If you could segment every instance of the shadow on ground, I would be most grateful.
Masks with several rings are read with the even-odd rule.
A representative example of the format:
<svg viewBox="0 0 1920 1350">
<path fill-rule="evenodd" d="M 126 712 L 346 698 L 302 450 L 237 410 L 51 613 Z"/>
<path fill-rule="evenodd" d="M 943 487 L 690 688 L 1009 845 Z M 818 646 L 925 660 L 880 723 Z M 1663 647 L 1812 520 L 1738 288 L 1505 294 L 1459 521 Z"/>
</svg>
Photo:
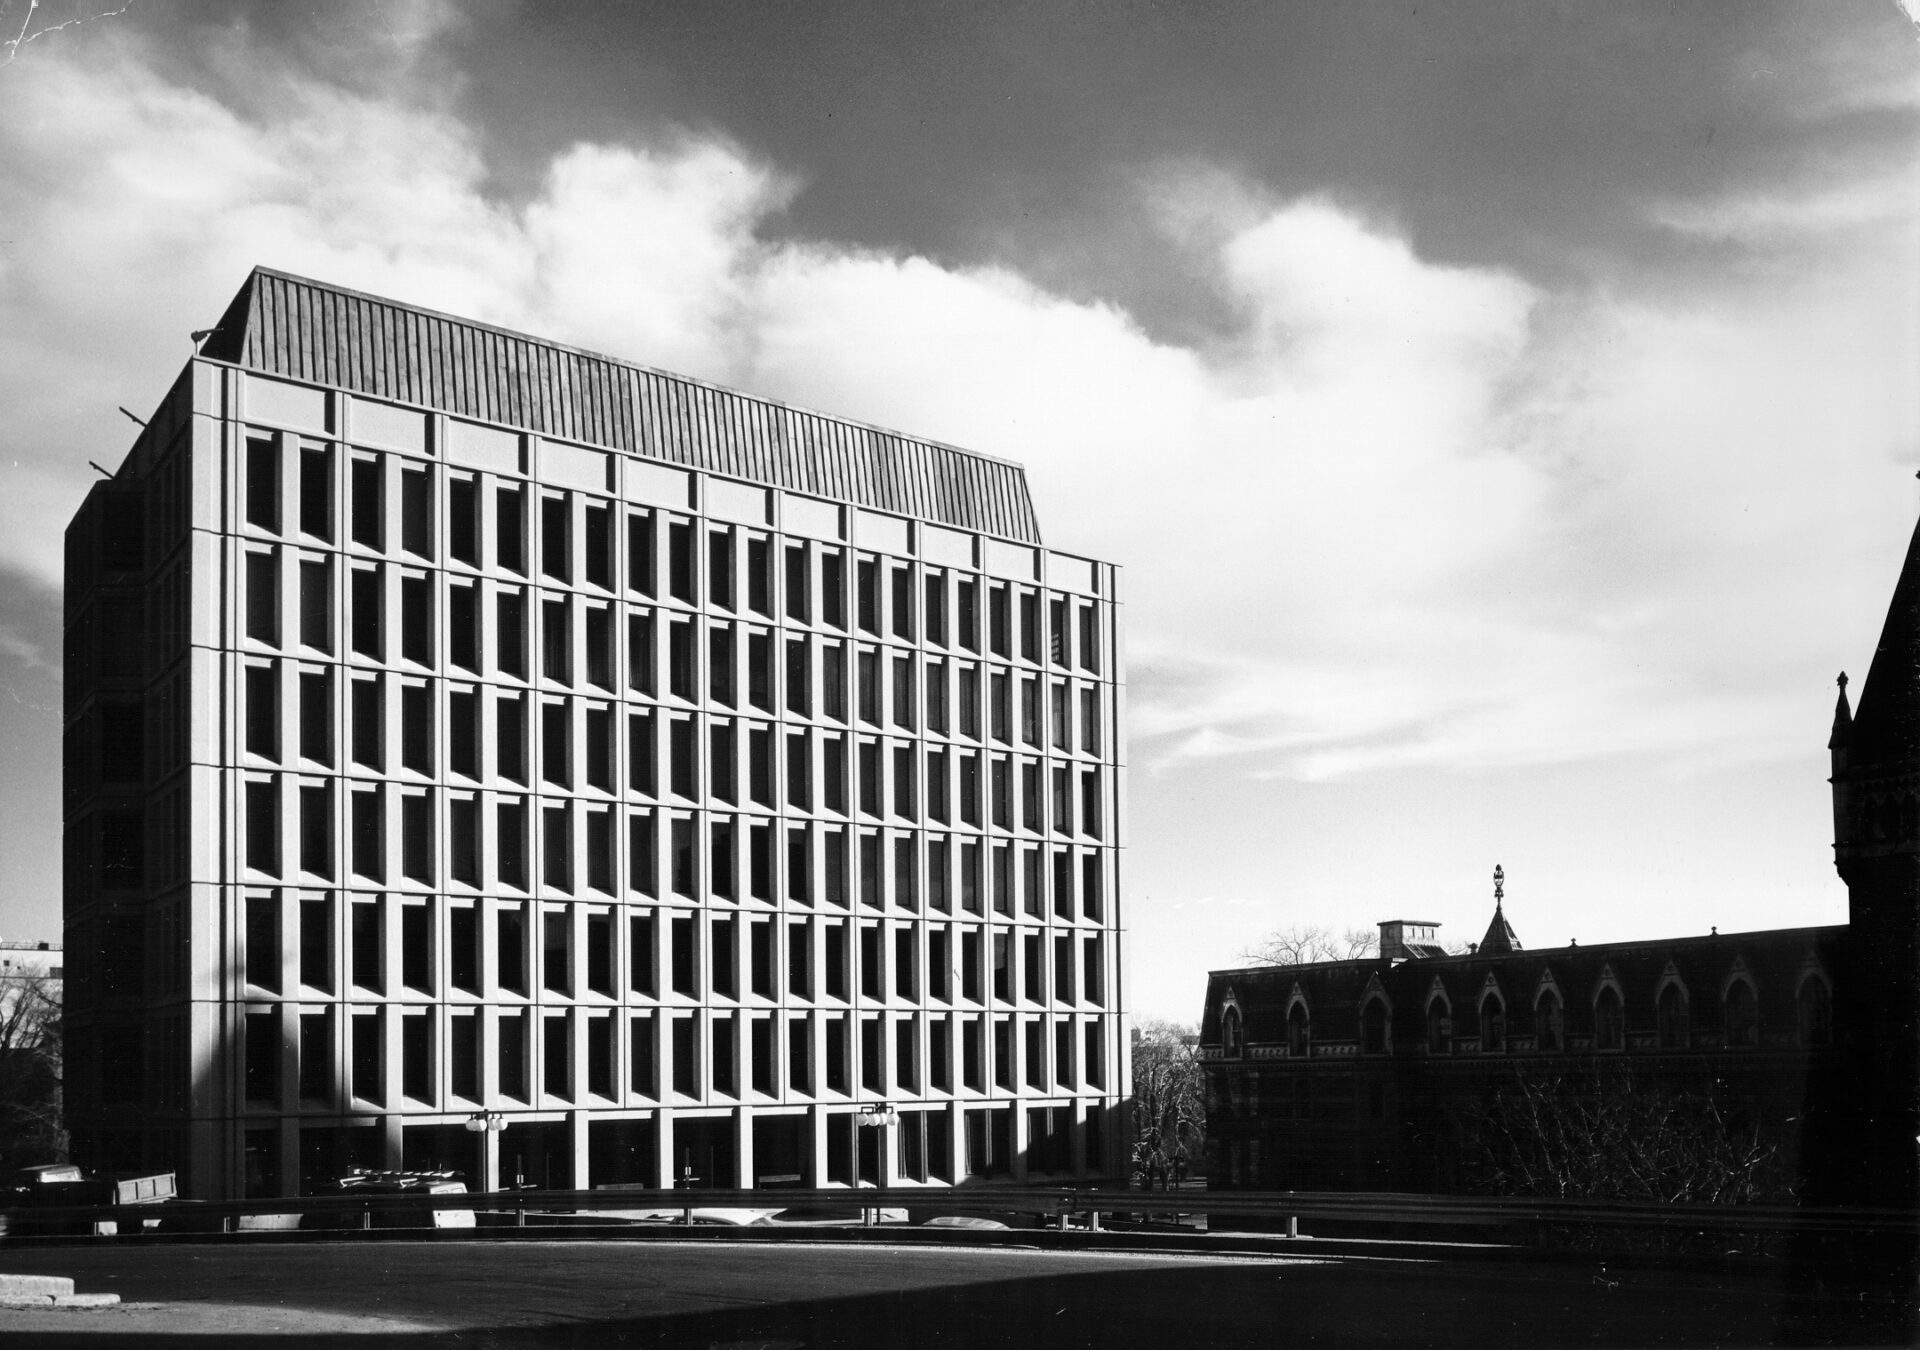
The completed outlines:
<svg viewBox="0 0 1920 1350">
<path fill-rule="evenodd" d="M 629 1247 L 603 1278 L 632 1281 L 631 1306 L 625 1308 L 617 1282 L 586 1307 L 562 1292 L 542 1307 L 540 1290 L 559 1288 L 532 1271 L 493 1308 L 481 1292 L 461 1294 L 462 1281 L 486 1276 L 458 1270 L 468 1247 L 441 1247 L 434 1257 L 449 1278 L 377 1299 L 364 1287 L 360 1310 L 439 1323 L 443 1331 L 300 1332 L 303 1305 L 337 1328 L 350 1309 L 338 1288 L 307 1303 L 292 1288 L 284 1291 L 284 1332 L 220 1326 L 216 1301 L 174 1301 L 164 1322 L 154 1314 L 41 1314 L 15 1331 L 0 1310 L 0 1341 L 53 1348 L 185 1344 L 306 1350 L 310 1347 L 636 1347 L 993 1347 L 1163 1346 L 1183 1350 L 1242 1346 L 1523 1347 L 1533 1350 L 1596 1346 L 1912 1345 L 1916 1325 L 1912 1302 L 1848 1291 L 1790 1290 L 1765 1280 L 1575 1267 L 1435 1265 L 1393 1262 L 1298 1264 L 1266 1260 L 1159 1260 L 1118 1267 L 1103 1256 L 1050 1261 L 1034 1253 L 1006 1253 L 970 1278 L 943 1252 L 916 1252 L 928 1274 L 917 1278 L 918 1261 L 876 1272 L 859 1249 L 813 1248 L 810 1262 L 788 1268 L 782 1254 L 756 1248 L 723 1280 L 706 1270 L 693 1288 L 691 1266 L 663 1272 L 647 1248 Z M 585 1267 L 605 1254 L 564 1247 L 547 1259 L 581 1259 L 569 1276 L 595 1278 Z M 390 1279 L 433 1280 L 401 1260 L 386 1267 Z M 870 1286 L 859 1293 L 835 1294 L 835 1270 L 843 1261 L 846 1284 Z M 1036 1275 L 1018 1274 L 1023 1256 L 1054 1268 Z"/>
</svg>

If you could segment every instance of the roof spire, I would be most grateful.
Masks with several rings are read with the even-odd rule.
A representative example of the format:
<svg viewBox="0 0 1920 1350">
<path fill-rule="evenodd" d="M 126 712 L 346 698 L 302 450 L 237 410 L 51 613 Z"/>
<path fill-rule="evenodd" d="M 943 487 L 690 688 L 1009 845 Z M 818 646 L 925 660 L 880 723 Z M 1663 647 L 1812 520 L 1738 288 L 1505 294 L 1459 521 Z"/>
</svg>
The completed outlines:
<svg viewBox="0 0 1920 1350">
<path fill-rule="evenodd" d="M 1880 638 L 1853 713 L 1845 745 L 1851 768 L 1873 765 L 1910 764 L 1920 759 L 1920 528 L 1916 528 L 1894 589 Z"/>
<path fill-rule="evenodd" d="M 1852 729 L 1853 719 L 1846 690 L 1849 682 L 1848 676 L 1843 670 L 1837 678 L 1838 693 L 1832 730 L 1828 747 L 1831 751 L 1843 747 L 1849 738 Z"/>
<path fill-rule="evenodd" d="M 1521 949 L 1521 944 L 1512 928 L 1505 919 L 1503 911 L 1504 887 L 1504 868 L 1497 864 L 1494 873 L 1494 892 L 1496 903 L 1496 910 L 1485 935 L 1475 950 L 1479 955 L 1506 955 Z"/>
</svg>

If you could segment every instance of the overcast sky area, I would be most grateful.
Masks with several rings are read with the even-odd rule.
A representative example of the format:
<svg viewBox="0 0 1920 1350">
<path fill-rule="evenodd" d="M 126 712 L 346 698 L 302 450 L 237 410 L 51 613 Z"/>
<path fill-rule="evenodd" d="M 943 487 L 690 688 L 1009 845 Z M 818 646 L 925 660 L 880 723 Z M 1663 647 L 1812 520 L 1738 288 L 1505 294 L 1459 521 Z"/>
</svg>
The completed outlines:
<svg viewBox="0 0 1920 1350">
<path fill-rule="evenodd" d="M 1838 670 L 1863 679 L 1920 505 L 1920 31 L 1895 0 L 1811 4 L 723 3 L 135 3 L 1 0 L 0 75 L 0 937 L 58 938 L 61 532 L 102 464 L 115 467 L 145 417 L 255 263 L 440 309 L 1023 462 L 1047 543 L 1125 566 L 1130 823 L 1124 868 L 1134 1013 L 1197 1021 L 1206 977 L 1275 926 L 1433 919 L 1456 942 L 1482 935 L 1496 862 L 1506 866 L 1509 919 L 1528 948 L 1845 921 L 1845 894 L 1832 872 L 1826 746 Z"/>
</svg>

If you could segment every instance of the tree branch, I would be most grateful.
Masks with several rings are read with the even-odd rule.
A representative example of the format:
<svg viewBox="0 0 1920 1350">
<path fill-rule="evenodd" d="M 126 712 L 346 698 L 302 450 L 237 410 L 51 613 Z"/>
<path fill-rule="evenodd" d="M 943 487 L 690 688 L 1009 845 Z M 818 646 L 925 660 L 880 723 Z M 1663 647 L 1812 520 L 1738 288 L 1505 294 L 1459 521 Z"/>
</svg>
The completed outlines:
<svg viewBox="0 0 1920 1350">
<path fill-rule="evenodd" d="M 33 19 L 40 6 L 40 0 L 28 0 L 26 12 L 19 31 L 14 38 L 0 43 L 6 52 L 4 60 L 0 60 L 0 69 L 11 64 L 21 47 L 51 33 L 98 20 L 125 15 L 131 8 L 134 0 L 129 0 L 118 9 L 77 17 L 31 31 Z"/>
</svg>

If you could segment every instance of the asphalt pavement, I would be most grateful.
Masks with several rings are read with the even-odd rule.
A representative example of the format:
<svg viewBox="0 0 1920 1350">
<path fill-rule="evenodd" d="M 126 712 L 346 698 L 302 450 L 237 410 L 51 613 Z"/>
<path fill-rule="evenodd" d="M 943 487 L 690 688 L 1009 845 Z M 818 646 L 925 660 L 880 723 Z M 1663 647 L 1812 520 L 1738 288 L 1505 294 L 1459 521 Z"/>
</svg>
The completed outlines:
<svg viewBox="0 0 1920 1350">
<path fill-rule="evenodd" d="M 1704 1275 L 1674 1270 L 1609 1270 L 1598 1265 L 1171 1255 L 794 1243 L 560 1241 L 351 1241 L 261 1245 L 102 1241 L 58 1248 L 0 1244 L 0 1271 L 73 1276 L 80 1291 L 119 1293 L 122 1308 L 75 1312 L 0 1310 L 0 1344 L 45 1347 L 141 1346 L 294 1347 L 697 1347 L 702 1350 L 790 1347 L 1163 1347 L 1168 1350 L 1220 1347 L 1715 1347 L 1761 1345 L 1913 1345 L 1913 1304 L 1842 1289 L 1789 1289 L 1765 1275 Z"/>
</svg>

